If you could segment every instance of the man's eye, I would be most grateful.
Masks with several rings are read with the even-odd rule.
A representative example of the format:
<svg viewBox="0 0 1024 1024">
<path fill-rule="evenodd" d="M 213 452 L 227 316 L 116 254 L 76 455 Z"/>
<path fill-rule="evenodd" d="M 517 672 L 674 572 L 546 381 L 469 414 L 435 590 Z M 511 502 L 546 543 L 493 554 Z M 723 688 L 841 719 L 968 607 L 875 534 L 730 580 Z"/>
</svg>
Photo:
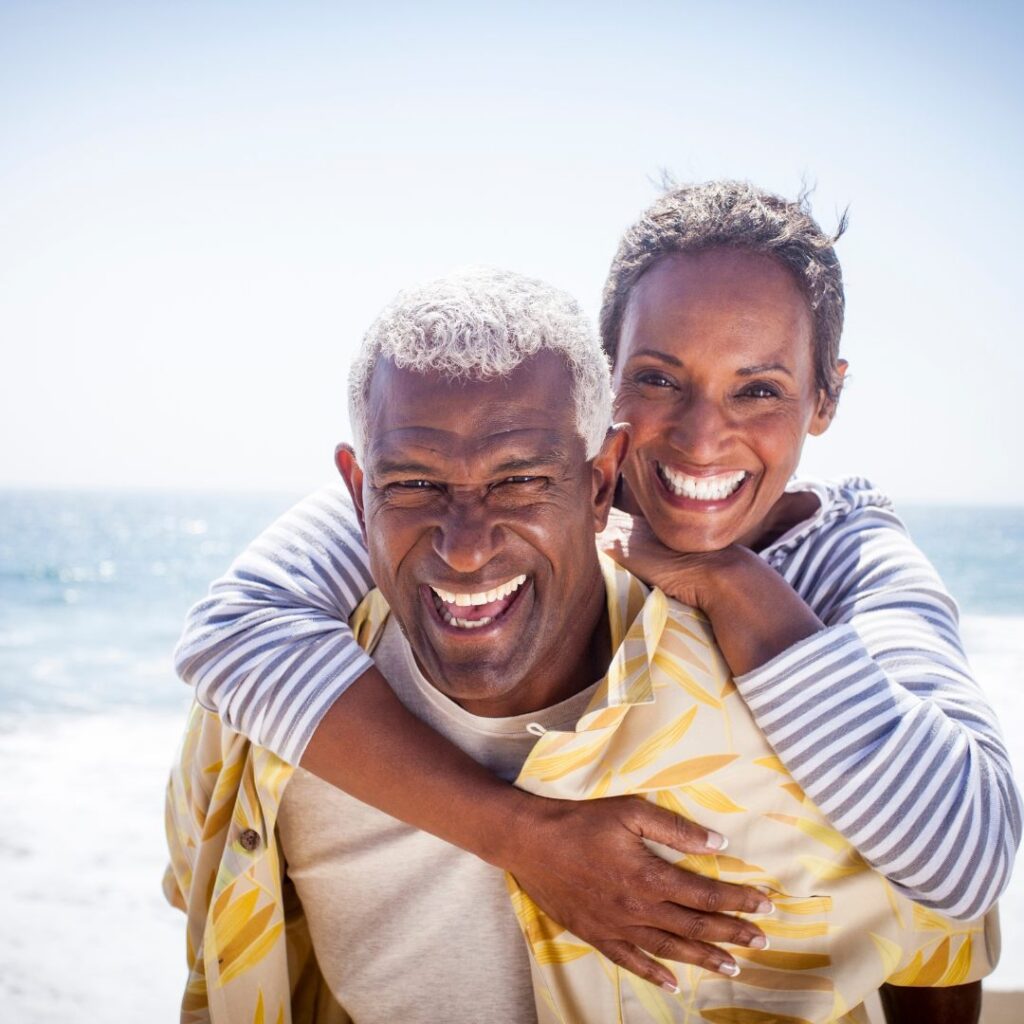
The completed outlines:
<svg viewBox="0 0 1024 1024">
<path fill-rule="evenodd" d="M 543 476 L 522 474 L 517 474 L 506 477 L 495 484 L 492 489 L 498 494 L 504 493 L 507 497 L 519 494 L 532 495 L 544 489 L 548 481 L 547 477 Z"/>
<path fill-rule="evenodd" d="M 402 490 L 425 490 L 434 487 L 433 483 L 429 481 L 420 479 L 400 481 L 390 484 L 391 487 Z"/>
</svg>

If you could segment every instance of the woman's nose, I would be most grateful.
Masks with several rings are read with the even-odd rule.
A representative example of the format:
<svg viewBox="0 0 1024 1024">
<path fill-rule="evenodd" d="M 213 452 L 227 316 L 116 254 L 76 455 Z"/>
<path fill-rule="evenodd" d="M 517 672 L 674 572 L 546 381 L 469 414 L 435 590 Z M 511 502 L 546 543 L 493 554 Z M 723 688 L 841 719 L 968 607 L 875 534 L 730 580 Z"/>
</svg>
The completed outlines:
<svg viewBox="0 0 1024 1024">
<path fill-rule="evenodd" d="M 681 406 L 669 429 L 669 440 L 679 452 L 697 465 L 711 465 L 722 451 L 730 434 L 731 422 L 727 412 L 718 401 L 702 396 L 694 396 Z"/>
</svg>

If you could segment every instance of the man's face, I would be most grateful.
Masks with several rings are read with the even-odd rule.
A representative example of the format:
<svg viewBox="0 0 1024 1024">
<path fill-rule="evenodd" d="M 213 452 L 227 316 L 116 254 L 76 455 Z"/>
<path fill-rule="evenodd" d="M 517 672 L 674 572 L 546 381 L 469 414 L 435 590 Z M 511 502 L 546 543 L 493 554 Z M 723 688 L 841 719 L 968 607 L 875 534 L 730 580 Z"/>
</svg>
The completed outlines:
<svg viewBox="0 0 1024 1024">
<path fill-rule="evenodd" d="M 553 683 L 585 655 L 605 603 L 594 538 L 606 517 L 626 439 L 613 436 L 595 460 L 586 462 L 583 442 L 576 432 L 570 374 L 559 354 L 544 351 L 526 361 L 505 380 L 455 383 L 435 373 L 419 374 L 382 360 L 374 370 L 369 397 L 364 466 L 356 465 L 347 451 L 339 449 L 339 464 L 362 516 L 374 578 L 398 619 L 426 676 L 439 690 L 475 713 L 493 716 L 526 713 L 569 695 L 551 691 Z"/>
</svg>

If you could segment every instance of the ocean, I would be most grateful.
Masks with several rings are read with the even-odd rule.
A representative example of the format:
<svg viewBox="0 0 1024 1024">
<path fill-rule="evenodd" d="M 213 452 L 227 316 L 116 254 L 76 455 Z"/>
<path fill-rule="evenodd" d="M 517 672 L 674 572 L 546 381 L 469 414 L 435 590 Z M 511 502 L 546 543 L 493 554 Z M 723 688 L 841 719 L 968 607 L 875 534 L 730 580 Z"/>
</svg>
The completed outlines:
<svg viewBox="0 0 1024 1024">
<path fill-rule="evenodd" d="M 188 690 L 174 675 L 170 655 L 188 608 L 250 539 L 301 495 L 0 491 L 0 800 L 5 826 L 0 835 L 0 869 L 8 883 L 4 927 L 0 937 L 0 1003 L 7 1019 L 29 1022 L 175 1020 L 184 980 L 183 916 L 166 906 L 159 887 L 163 868 L 162 789 L 188 701 Z M 1024 509 L 909 507 L 900 510 L 916 541 L 933 560 L 961 608 L 963 633 L 974 670 L 1000 715 L 1019 772 L 1024 762 Z M 1024 873 L 1019 872 L 1002 902 L 1003 961 L 988 985 L 993 988 L 1024 988 Z"/>
</svg>

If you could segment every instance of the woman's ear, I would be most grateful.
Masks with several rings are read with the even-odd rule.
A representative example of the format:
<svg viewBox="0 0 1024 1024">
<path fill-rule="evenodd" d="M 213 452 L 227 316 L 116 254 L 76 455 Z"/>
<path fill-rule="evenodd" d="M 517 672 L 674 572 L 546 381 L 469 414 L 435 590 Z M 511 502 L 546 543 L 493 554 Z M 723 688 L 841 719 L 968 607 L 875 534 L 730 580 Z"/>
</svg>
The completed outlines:
<svg viewBox="0 0 1024 1024">
<path fill-rule="evenodd" d="M 848 369 L 848 361 L 841 359 L 836 362 L 834 397 L 830 397 L 823 389 L 819 390 L 817 407 L 808 431 L 813 436 L 818 436 L 825 432 L 834 418 L 846 373 Z"/>
</svg>

